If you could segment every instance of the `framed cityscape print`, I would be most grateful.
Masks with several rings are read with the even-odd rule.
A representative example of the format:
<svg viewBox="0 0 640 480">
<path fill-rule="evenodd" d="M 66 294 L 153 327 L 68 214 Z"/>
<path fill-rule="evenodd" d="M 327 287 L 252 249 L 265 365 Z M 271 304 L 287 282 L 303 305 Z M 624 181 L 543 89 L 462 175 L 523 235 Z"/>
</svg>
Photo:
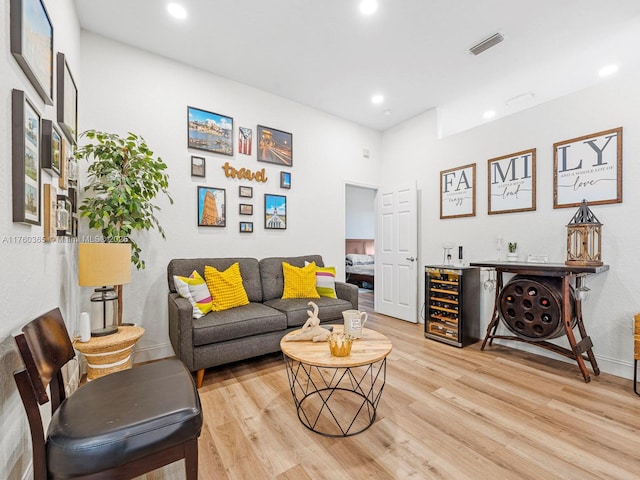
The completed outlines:
<svg viewBox="0 0 640 480">
<path fill-rule="evenodd" d="M 59 52 L 57 55 L 57 119 L 60 126 L 69 140 L 75 145 L 77 138 L 78 110 L 78 91 L 64 54 Z"/>
<path fill-rule="evenodd" d="M 257 158 L 258 161 L 287 166 L 292 166 L 292 134 L 268 127 L 257 125 L 257 132 L 258 149 Z"/>
<path fill-rule="evenodd" d="M 11 52 L 37 92 L 47 105 L 53 105 L 53 27 L 46 9 L 42 0 L 11 0 L 10 7 L 10 46 Z"/>
<path fill-rule="evenodd" d="M 286 196 L 270 194 L 265 194 L 265 229 L 274 229 L 278 230 L 287 228 L 287 200 Z"/>
<path fill-rule="evenodd" d="M 41 225 L 40 198 L 40 123 L 41 117 L 31 102 L 21 90 L 12 90 L 12 173 L 13 221 L 28 224 Z"/>
<path fill-rule="evenodd" d="M 203 157 L 191 156 L 191 175 L 197 177 L 206 177 L 206 159 Z"/>
<path fill-rule="evenodd" d="M 251 155 L 252 151 L 252 128 L 239 127 L 238 152 L 239 153 L 247 155 Z"/>
<path fill-rule="evenodd" d="M 476 196 L 475 188 L 476 182 L 476 163 L 467 165 L 446 170 L 440 172 L 440 219 L 475 216 Z"/>
<path fill-rule="evenodd" d="M 61 134 L 51 120 L 43 119 L 41 123 L 42 134 L 41 137 L 41 168 L 42 168 L 52 174 L 59 176 L 61 175 L 62 163 L 62 138 Z"/>
<path fill-rule="evenodd" d="M 225 189 L 210 187 L 197 186 L 197 198 L 198 226 L 219 227 L 226 227 L 226 193 Z"/>
<path fill-rule="evenodd" d="M 282 171 L 280 174 L 280 188 L 286 189 L 290 189 L 291 187 L 291 173 Z"/>
<path fill-rule="evenodd" d="M 554 209 L 580 206 L 583 199 L 591 205 L 622 203 L 622 127 L 612 129 L 560 142 L 554 144 Z"/>
<path fill-rule="evenodd" d="M 253 196 L 253 187 L 247 186 L 239 186 L 239 197 L 244 198 L 252 198 Z"/>
<path fill-rule="evenodd" d="M 242 215 L 253 215 L 253 205 L 251 204 L 239 204 L 239 214 Z"/>
<path fill-rule="evenodd" d="M 536 148 L 487 160 L 488 162 L 488 214 L 495 214 L 519 212 L 536 210 Z"/>
<path fill-rule="evenodd" d="M 239 222 L 239 229 L 240 233 L 253 233 L 253 222 Z"/>
<path fill-rule="evenodd" d="M 232 156 L 233 154 L 233 118 L 223 115 L 193 107 L 188 106 L 188 148 L 197 149 Z"/>
</svg>

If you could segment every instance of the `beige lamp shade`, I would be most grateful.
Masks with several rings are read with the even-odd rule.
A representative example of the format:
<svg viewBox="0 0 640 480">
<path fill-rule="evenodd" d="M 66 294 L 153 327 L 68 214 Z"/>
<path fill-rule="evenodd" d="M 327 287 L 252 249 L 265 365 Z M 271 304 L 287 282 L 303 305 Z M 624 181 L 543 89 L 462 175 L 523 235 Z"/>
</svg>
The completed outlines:
<svg viewBox="0 0 640 480">
<path fill-rule="evenodd" d="M 79 286 L 95 287 L 111 285 L 121 285 L 131 282 L 131 245 L 126 243 L 80 243 L 78 253 Z"/>
</svg>

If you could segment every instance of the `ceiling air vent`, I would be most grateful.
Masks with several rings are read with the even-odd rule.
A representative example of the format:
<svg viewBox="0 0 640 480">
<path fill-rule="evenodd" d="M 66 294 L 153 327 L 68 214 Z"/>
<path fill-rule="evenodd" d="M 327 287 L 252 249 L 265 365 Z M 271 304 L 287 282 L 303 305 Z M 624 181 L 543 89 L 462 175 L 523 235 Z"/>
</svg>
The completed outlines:
<svg viewBox="0 0 640 480">
<path fill-rule="evenodd" d="M 500 33 L 497 33 L 480 42 L 474 46 L 469 49 L 469 52 L 474 55 L 479 55 L 479 54 L 500 43 L 505 39 Z"/>
</svg>

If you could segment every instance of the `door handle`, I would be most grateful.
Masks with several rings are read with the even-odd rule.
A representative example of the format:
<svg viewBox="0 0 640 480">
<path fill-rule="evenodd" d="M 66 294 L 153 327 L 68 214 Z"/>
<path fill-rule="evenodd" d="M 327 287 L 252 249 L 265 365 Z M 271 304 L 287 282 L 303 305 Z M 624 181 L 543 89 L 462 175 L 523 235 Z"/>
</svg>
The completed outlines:
<svg viewBox="0 0 640 480">
<path fill-rule="evenodd" d="M 413 257 L 407 257 L 406 260 L 413 262 L 417 259 Z"/>
</svg>

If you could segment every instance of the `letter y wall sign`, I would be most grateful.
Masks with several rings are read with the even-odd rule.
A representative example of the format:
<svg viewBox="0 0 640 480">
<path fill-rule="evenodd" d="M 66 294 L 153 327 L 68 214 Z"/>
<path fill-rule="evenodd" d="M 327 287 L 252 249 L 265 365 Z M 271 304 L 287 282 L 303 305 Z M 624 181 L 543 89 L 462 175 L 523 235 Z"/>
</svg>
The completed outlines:
<svg viewBox="0 0 640 480">
<path fill-rule="evenodd" d="M 488 160 L 488 214 L 498 214 L 536 210 L 536 148 L 519 152 Z"/>
<path fill-rule="evenodd" d="M 476 163 L 439 172 L 440 174 L 440 219 L 476 216 L 476 211 Z"/>
<path fill-rule="evenodd" d="M 617 203 L 622 203 L 622 127 L 559 142 L 554 144 L 554 208 L 578 207 L 585 198 L 590 205 Z"/>
</svg>

